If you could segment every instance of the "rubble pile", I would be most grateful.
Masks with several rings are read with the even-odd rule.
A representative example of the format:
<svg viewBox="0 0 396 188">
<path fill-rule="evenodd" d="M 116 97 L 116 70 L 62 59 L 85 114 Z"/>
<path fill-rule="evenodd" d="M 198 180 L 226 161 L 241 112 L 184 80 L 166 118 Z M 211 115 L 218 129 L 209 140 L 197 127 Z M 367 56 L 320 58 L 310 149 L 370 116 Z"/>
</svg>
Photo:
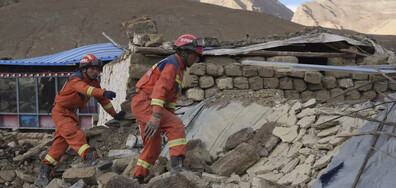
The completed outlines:
<svg viewBox="0 0 396 188">
<path fill-rule="evenodd" d="M 114 120 L 107 122 L 107 126 L 94 127 L 85 131 L 89 144 L 98 149 L 100 154 L 107 159 L 113 160 L 113 167 L 101 171 L 97 167 L 77 168 L 72 167 L 82 161 L 74 150 L 69 149 L 55 170 L 55 177 L 47 187 L 174 187 L 264 187 L 268 186 L 277 187 L 289 186 L 296 187 L 309 187 L 324 170 L 347 138 L 336 136 L 345 133 L 354 132 L 366 122 L 355 118 L 344 116 L 334 121 L 323 123 L 335 116 L 334 111 L 344 114 L 364 108 L 369 109 L 358 112 L 361 116 L 370 117 L 383 108 L 374 108 L 372 101 L 356 105 L 340 104 L 324 104 L 309 108 L 304 108 L 315 103 L 315 99 L 302 103 L 298 100 L 275 100 L 266 98 L 273 103 L 260 103 L 269 107 L 273 110 L 272 116 L 266 118 L 268 122 L 257 128 L 250 127 L 241 130 L 230 136 L 221 152 L 212 155 L 202 147 L 203 143 L 199 140 L 189 140 L 187 147 L 187 153 L 185 164 L 187 171 L 174 175 L 170 175 L 170 163 L 166 157 L 160 157 L 146 179 L 146 183 L 141 185 L 130 179 L 143 145 L 139 132 L 137 124 L 132 118 L 120 121 Z M 46 133 L 24 133 L 17 131 L 1 131 L 0 160 L 0 184 L 9 187 L 31 187 L 39 171 L 40 163 L 50 147 L 52 139 L 52 134 Z M 232 95 L 226 94 L 216 98 L 209 106 L 223 104 L 222 100 L 227 100 L 238 95 L 234 92 Z M 243 96 L 241 101 L 247 103 L 254 101 L 247 94 Z M 164 137 L 164 147 L 166 142 Z"/>
</svg>

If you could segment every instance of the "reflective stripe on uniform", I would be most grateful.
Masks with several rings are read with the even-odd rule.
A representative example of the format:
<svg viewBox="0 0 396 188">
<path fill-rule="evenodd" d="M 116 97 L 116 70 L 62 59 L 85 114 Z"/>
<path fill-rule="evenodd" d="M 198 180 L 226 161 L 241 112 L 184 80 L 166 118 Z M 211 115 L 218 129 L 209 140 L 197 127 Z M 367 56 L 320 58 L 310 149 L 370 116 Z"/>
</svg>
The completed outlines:
<svg viewBox="0 0 396 188">
<path fill-rule="evenodd" d="M 186 145 L 186 139 L 184 138 L 179 138 L 181 139 L 176 139 L 168 142 L 169 146 L 169 148 L 176 146 L 182 145 Z"/>
<path fill-rule="evenodd" d="M 153 65 L 152 68 L 154 71 L 155 69 L 158 65 L 158 63 L 157 63 Z"/>
<path fill-rule="evenodd" d="M 106 110 L 109 109 L 113 107 L 112 103 L 110 101 L 110 103 L 102 107 Z"/>
<path fill-rule="evenodd" d="M 176 107 L 176 103 L 172 102 L 166 102 L 166 106 L 165 104 L 166 108 L 170 108 L 175 109 Z"/>
<path fill-rule="evenodd" d="M 152 99 L 151 104 L 152 105 L 157 105 L 163 107 L 165 104 L 166 103 L 162 100 L 158 99 Z"/>
<path fill-rule="evenodd" d="M 180 84 L 182 84 L 182 82 L 180 80 L 180 76 L 178 75 L 176 75 L 176 77 L 175 81 Z"/>
<path fill-rule="evenodd" d="M 51 164 L 55 166 L 59 163 L 57 161 L 47 154 L 45 158 L 45 159 L 51 163 Z"/>
<path fill-rule="evenodd" d="M 94 88 L 93 86 L 90 86 L 87 91 L 87 96 L 91 96 L 92 94 L 92 92 Z"/>
<path fill-rule="evenodd" d="M 83 152 L 91 147 L 87 144 L 84 144 L 83 147 L 82 145 L 78 151 L 78 153 L 81 157 L 82 153 L 85 153 Z"/>
<path fill-rule="evenodd" d="M 151 169 L 153 165 L 152 165 L 147 162 L 140 159 L 139 160 L 138 158 L 137 165 L 142 166 L 142 167 L 148 169 L 146 170 L 151 170 Z"/>
</svg>

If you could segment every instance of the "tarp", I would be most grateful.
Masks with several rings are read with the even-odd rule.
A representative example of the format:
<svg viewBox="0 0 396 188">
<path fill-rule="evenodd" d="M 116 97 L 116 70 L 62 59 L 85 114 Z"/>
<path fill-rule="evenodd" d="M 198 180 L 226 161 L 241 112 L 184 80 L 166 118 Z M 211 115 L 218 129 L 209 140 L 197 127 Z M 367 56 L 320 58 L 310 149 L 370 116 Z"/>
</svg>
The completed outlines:
<svg viewBox="0 0 396 188">
<path fill-rule="evenodd" d="M 211 153 L 211 155 L 216 155 L 217 152 L 222 151 L 229 136 L 239 131 L 244 128 L 251 127 L 255 130 L 261 127 L 267 121 L 266 117 L 270 114 L 274 112 L 271 108 L 260 105 L 254 103 L 245 107 L 239 102 L 233 102 L 225 107 L 220 109 L 219 106 L 207 107 L 203 108 L 201 112 L 191 121 L 189 126 L 186 129 L 186 136 L 187 140 L 200 139 L 202 142 L 202 147 Z M 190 108 L 181 119 L 185 122 L 191 113 L 195 108 Z M 164 147 L 161 156 L 169 157 L 168 152 L 168 147 Z"/>
<path fill-rule="evenodd" d="M 272 41 L 266 43 L 258 44 L 232 49 L 222 49 L 208 50 L 204 52 L 204 55 L 231 55 L 246 54 L 253 51 L 261 50 L 278 47 L 283 46 L 287 46 L 296 44 L 313 43 L 324 43 L 339 42 L 344 41 L 352 45 L 357 46 L 371 46 L 370 42 L 365 43 L 349 38 L 338 35 L 326 33 L 320 33 L 316 35 L 307 35 L 295 37 L 289 39 Z"/>
<path fill-rule="evenodd" d="M 375 139 L 375 135 L 365 135 L 361 136 L 354 136 L 340 148 L 339 154 L 333 158 L 325 173 L 316 180 L 312 187 L 313 188 L 337 188 L 352 187 L 360 169 Z M 381 134 L 374 147 L 381 150 L 374 150 L 367 163 L 358 182 L 357 187 L 360 188 L 392 188 L 396 187 L 396 183 L 395 179 L 396 175 L 396 159 L 383 152 L 387 152 L 396 157 L 396 137 L 393 137 Z M 389 122 L 396 122 L 396 108 L 395 103 L 389 103 L 387 109 L 378 114 L 375 119 L 382 120 Z M 379 123 L 369 122 L 362 127 L 359 132 L 376 131 L 380 125 Z M 393 133 L 396 133 L 396 127 L 384 125 L 382 131 Z M 392 94 L 391 97 L 396 97 L 396 94 Z"/>
</svg>

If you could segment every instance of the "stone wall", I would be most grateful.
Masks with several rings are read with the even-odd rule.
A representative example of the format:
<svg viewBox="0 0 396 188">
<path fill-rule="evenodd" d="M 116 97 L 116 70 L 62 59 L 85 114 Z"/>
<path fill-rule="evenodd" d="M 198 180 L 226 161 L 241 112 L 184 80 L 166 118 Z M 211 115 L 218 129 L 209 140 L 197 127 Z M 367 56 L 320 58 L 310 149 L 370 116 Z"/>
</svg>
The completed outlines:
<svg viewBox="0 0 396 188">
<path fill-rule="evenodd" d="M 300 99 L 304 101 L 314 98 L 318 100 L 324 100 L 336 95 L 349 88 L 366 83 L 377 78 L 373 75 L 345 73 L 341 72 L 315 71 L 300 71 L 269 67 L 245 65 L 240 64 L 245 59 L 256 60 L 266 60 L 264 57 L 236 58 L 210 56 L 205 58 L 205 62 L 195 64 L 185 72 L 184 78 L 182 86 L 184 95 L 191 100 L 199 102 L 211 96 L 212 94 L 224 91 L 247 90 L 262 92 L 266 90 L 278 93 L 289 99 Z M 118 60 L 104 66 L 101 84 L 103 88 L 117 92 L 117 97 L 113 101 L 113 105 L 117 111 L 121 110 L 121 103 L 127 101 L 122 109 L 125 110 L 130 110 L 130 99 L 128 99 L 128 93 L 135 90 L 135 86 L 138 81 L 147 71 L 153 65 L 167 56 L 147 56 L 140 54 L 130 53 L 126 53 Z M 380 97 L 379 93 L 384 93 L 396 91 L 396 84 L 392 84 L 386 81 L 378 82 L 345 94 L 334 99 L 330 102 L 352 101 L 359 100 L 376 100 Z M 267 60 L 282 62 L 283 61 L 298 63 L 298 58 L 291 56 L 289 57 L 273 57 Z M 98 125 L 102 125 L 112 118 L 101 109 L 99 119 Z"/>
<path fill-rule="evenodd" d="M 208 62 L 195 64 L 186 72 L 183 83 L 183 88 L 187 97 L 195 101 L 200 101 L 220 91 L 229 90 L 250 90 L 254 91 L 263 90 L 276 90 L 286 98 L 307 100 L 314 98 L 321 100 L 325 100 L 338 94 L 347 89 L 367 83 L 379 76 L 341 72 L 319 71 L 300 71 L 284 69 L 273 67 L 243 65 L 231 58 L 228 58 L 228 63 L 224 63 L 224 56 L 218 63 L 216 57 L 210 57 Z M 377 100 L 380 93 L 386 93 L 396 90 L 396 85 L 389 83 L 385 81 L 371 84 L 333 99 L 332 102 L 336 102 L 356 100 Z"/>
</svg>

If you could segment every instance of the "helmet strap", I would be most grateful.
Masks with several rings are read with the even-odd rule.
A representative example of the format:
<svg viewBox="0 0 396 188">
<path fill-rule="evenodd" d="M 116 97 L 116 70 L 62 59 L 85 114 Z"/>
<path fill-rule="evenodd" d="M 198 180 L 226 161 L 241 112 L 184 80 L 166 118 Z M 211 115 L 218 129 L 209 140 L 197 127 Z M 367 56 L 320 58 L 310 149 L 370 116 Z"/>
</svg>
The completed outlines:
<svg viewBox="0 0 396 188">
<path fill-rule="evenodd" d="M 89 74 L 88 76 L 87 71 L 88 67 L 85 67 L 81 69 L 82 73 L 86 75 L 86 77 L 92 81 L 96 79 L 97 78 L 93 78 L 93 79 L 89 77 Z M 85 72 L 84 70 L 85 68 Z"/>
<path fill-rule="evenodd" d="M 178 50 L 177 53 L 180 57 L 182 60 L 185 67 L 190 67 L 192 66 L 188 64 L 187 61 L 188 56 L 193 52 L 189 52 L 188 50 Z"/>
</svg>

